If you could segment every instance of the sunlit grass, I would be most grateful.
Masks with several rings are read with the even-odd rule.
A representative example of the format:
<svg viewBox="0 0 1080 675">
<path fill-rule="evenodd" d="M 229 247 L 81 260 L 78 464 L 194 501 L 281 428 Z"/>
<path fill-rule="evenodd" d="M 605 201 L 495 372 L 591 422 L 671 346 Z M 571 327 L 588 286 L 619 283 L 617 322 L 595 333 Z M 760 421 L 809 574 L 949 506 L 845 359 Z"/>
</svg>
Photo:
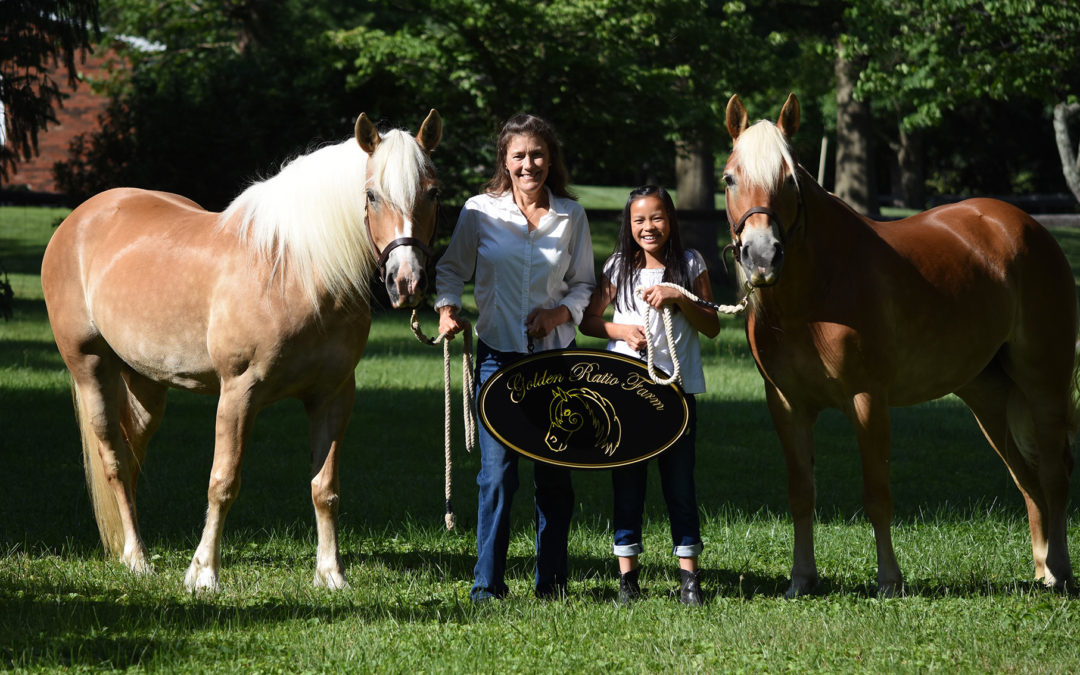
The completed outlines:
<svg viewBox="0 0 1080 675">
<path fill-rule="evenodd" d="M 824 414 L 815 431 L 819 522 L 815 530 L 821 587 L 815 596 L 785 601 L 792 545 L 783 461 L 739 320 L 724 318 L 720 337 L 702 343 L 709 392 L 699 397 L 698 494 L 703 516 L 705 607 L 689 611 L 672 598 L 678 579 L 656 472 L 651 472 L 642 561 L 645 597 L 628 610 L 616 607 L 616 568 L 611 552 L 611 481 L 605 472 L 576 473 L 569 598 L 562 602 L 538 602 L 531 595 L 533 564 L 531 472 L 523 466 L 510 546 L 507 602 L 477 608 L 467 600 L 474 561 L 477 456 L 464 453 L 459 420 L 455 420 L 453 484 L 457 529 L 443 528 L 442 354 L 412 337 L 406 314 L 379 311 L 357 373 L 358 395 L 342 458 L 341 545 L 351 589 L 336 593 L 313 588 L 315 544 L 306 418 L 295 400 L 275 404 L 257 418 L 243 472 L 243 487 L 225 528 L 221 593 L 191 595 L 181 584 L 203 524 L 214 434 L 214 398 L 172 392 L 166 418 L 150 449 L 138 489 L 139 517 L 156 573 L 136 577 L 101 554 L 84 486 L 66 373 L 51 338 L 35 271 L 57 212 L 18 211 L 0 210 L 0 258 L 18 284 L 15 320 L 0 324 L 0 666 L 14 671 L 320 672 L 809 672 L 1070 672 L 1080 668 L 1080 612 L 1073 596 L 1047 592 L 1033 582 L 1030 543 L 1022 499 L 964 407 L 954 398 L 893 411 L 892 483 L 896 505 L 894 541 L 907 586 L 897 599 L 876 597 L 873 535 L 862 512 L 859 459 L 850 428 L 839 413 Z M 1073 263 L 1080 261 L 1080 233 L 1055 231 Z M 452 371 L 455 408 L 460 400 L 460 366 Z M 1069 542 L 1080 551 L 1074 505 Z M 598 240 L 612 234 L 614 223 L 597 222 Z M 427 309 L 421 319 L 432 334 L 436 315 Z"/>
</svg>

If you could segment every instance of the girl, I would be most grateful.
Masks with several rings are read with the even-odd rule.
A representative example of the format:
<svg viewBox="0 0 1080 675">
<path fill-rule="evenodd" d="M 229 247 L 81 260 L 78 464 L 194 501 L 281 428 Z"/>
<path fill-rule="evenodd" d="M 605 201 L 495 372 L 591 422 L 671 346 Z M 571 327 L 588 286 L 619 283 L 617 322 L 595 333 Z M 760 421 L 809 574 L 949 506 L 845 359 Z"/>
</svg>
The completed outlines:
<svg viewBox="0 0 1080 675">
<path fill-rule="evenodd" d="M 598 283 L 579 327 L 584 335 L 609 338 L 608 350 L 638 357 L 645 352 L 647 339 L 654 345 L 654 365 L 672 373 L 672 347 L 679 361 L 689 410 L 687 431 L 683 438 L 658 457 L 663 493 L 668 507 L 674 555 L 679 558 L 681 581 L 680 602 L 697 606 L 703 603 L 697 564 L 702 545 L 693 473 L 695 460 L 696 404 L 694 395 L 706 391 L 697 332 L 713 338 L 721 328 L 715 311 L 693 301 L 677 289 L 656 285 L 661 281 L 676 284 L 705 300 L 712 301 L 711 286 L 703 258 L 697 251 L 682 246 L 674 203 L 662 187 L 646 186 L 633 189 L 625 206 L 616 250 L 604 266 L 604 278 Z M 619 604 L 629 604 L 640 594 L 638 556 L 642 551 L 642 517 L 646 489 L 647 463 L 643 462 L 612 470 L 614 501 L 614 554 L 618 557 L 620 571 Z M 660 312 L 665 305 L 676 310 L 672 316 L 674 345 L 668 346 Z M 656 308 L 649 326 L 643 326 L 646 305 Z M 614 302 L 613 322 L 603 320 L 604 309 Z"/>
</svg>

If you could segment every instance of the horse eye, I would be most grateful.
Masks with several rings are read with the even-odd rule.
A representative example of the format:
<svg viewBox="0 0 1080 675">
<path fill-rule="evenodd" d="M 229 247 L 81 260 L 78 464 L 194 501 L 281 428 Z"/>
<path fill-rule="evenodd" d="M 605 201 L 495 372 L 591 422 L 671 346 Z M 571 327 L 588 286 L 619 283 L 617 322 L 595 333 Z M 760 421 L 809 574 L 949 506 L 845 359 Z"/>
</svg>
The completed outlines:
<svg viewBox="0 0 1080 675">
<path fill-rule="evenodd" d="M 440 192 L 438 188 L 432 188 L 428 191 L 427 196 L 429 200 L 434 201 L 438 199 L 440 195 Z"/>
<path fill-rule="evenodd" d="M 367 201 L 369 206 L 378 206 L 378 199 L 377 195 L 374 190 L 368 189 L 366 192 Z"/>
<path fill-rule="evenodd" d="M 723 180 L 727 188 L 731 188 L 734 187 L 735 181 L 734 176 L 730 173 L 724 173 Z"/>
</svg>

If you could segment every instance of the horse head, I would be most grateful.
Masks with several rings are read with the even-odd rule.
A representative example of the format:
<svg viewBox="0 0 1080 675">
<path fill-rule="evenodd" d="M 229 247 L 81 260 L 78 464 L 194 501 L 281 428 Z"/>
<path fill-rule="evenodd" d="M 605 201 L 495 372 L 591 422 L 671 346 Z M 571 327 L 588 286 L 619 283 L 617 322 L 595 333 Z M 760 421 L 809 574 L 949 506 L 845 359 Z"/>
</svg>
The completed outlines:
<svg viewBox="0 0 1080 675">
<path fill-rule="evenodd" d="M 572 409 L 571 404 L 576 402 L 581 407 L 581 401 L 574 395 L 556 387 L 552 393 L 552 400 L 549 406 L 549 428 L 545 438 L 545 443 L 552 452 L 561 452 L 566 449 L 570 437 L 581 428 L 584 422 L 584 415 L 582 411 Z"/>
<path fill-rule="evenodd" d="M 609 456 L 613 454 L 621 442 L 621 425 L 611 403 L 606 399 L 591 389 L 583 388 L 564 391 L 558 387 L 552 392 L 553 398 L 549 406 L 549 428 L 545 438 L 545 443 L 552 452 L 562 452 L 567 448 L 571 436 L 582 429 L 587 419 L 591 423 L 593 446 Z"/>
<path fill-rule="evenodd" d="M 435 237 L 439 195 L 435 172 L 429 155 L 437 146 L 442 136 L 442 121 L 437 111 L 432 108 L 414 139 L 404 131 L 394 130 L 381 134 L 364 112 L 358 117 L 355 127 L 355 138 L 369 158 L 367 167 L 365 220 L 371 243 L 378 258 L 378 274 L 384 283 L 393 308 L 414 307 L 420 302 L 426 287 L 426 263 L 432 256 L 431 245 Z"/>
<path fill-rule="evenodd" d="M 725 167 L 726 207 L 737 261 L 749 284 L 756 286 L 768 286 L 777 283 L 784 262 L 785 246 L 791 231 L 797 225 L 802 214 L 802 200 L 799 187 L 797 165 L 789 140 L 799 128 L 800 108 L 795 94 L 789 94 L 776 124 L 765 120 L 749 125 L 747 113 L 738 95 L 733 95 L 726 106 L 726 126 L 733 140 L 733 150 Z"/>
</svg>

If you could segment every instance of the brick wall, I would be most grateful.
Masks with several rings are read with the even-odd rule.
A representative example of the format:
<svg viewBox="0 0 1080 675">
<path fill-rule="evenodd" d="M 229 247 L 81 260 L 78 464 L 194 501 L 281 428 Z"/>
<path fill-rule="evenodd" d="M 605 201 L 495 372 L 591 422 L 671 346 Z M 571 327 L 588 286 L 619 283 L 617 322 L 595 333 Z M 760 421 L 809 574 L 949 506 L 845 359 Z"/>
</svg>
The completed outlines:
<svg viewBox="0 0 1080 675">
<path fill-rule="evenodd" d="M 107 108 L 107 99 L 95 94 L 88 83 L 78 82 L 74 89 L 65 89 L 70 96 L 63 101 L 62 107 L 54 111 L 59 124 L 55 125 L 50 124 L 45 131 L 38 131 L 38 145 L 39 155 L 29 161 L 20 163 L 14 173 L 0 187 L 5 188 L 27 188 L 35 192 L 57 193 L 58 189 L 53 179 L 52 171 L 54 163 L 68 159 L 68 150 L 71 140 L 80 133 L 92 131 L 98 127 L 98 116 Z M 76 61 L 77 70 L 81 76 L 97 79 L 105 77 L 104 62 L 109 56 L 99 48 L 98 54 L 87 54 L 85 62 Z M 60 66 L 53 78 L 67 86 L 67 71 Z"/>
</svg>

